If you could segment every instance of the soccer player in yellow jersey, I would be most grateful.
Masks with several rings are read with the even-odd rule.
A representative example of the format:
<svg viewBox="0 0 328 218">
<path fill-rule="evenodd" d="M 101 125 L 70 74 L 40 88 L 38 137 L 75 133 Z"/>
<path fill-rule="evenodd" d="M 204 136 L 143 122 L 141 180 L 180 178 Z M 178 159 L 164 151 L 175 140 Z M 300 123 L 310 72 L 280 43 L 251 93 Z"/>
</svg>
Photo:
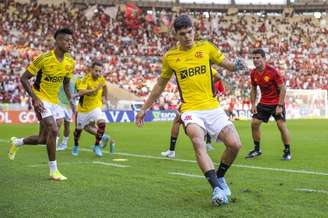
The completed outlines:
<svg viewBox="0 0 328 218">
<path fill-rule="evenodd" d="M 58 134 L 56 119 L 61 110 L 60 106 L 58 104 L 58 95 L 60 86 L 63 84 L 67 98 L 71 100 L 71 94 L 69 90 L 69 83 L 74 71 L 75 61 L 68 53 L 71 47 L 72 41 L 72 36 L 73 32 L 70 29 L 64 28 L 56 31 L 54 35 L 55 41 L 55 49 L 42 54 L 31 63 L 27 68 L 25 73 L 21 77 L 21 83 L 26 91 L 32 99 L 33 105 L 37 116 L 40 122 L 39 138 L 32 136 L 24 138 L 17 138 L 13 137 L 9 150 L 8 155 L 11 160 L 15 159 L 15 155 L 18 148 L 25 144 L 46 144 L 48 153 L 50 173 L 50 179 L 55 180 L 66 180 L 67 178 L 61 174 L 57 168 L 56 155 L 56 138 Z M 32 88 L 29 81 L 32 77 L 36 77 Z M 71 104 L 72 109 L 75 110 L 73 104 Z"/>
<path fill-rule="evenodd" d="M 102 104 L 103 96 L 108 110 L 109 107 L 108 102 L 108 92 L 105 79 L 102 74 L 102 70 L 103 66 L 100 62 L 94 62 L 92 66 L 91 72 L 87 74 L 81 79 L 76 83 L 77 95 L 80 96 L 77 111 L 76 127 L 74 133 L 74 145 L 72 151 L 72 156 L 77 156 L 79 153 L 79 139 L 83 129 L 91 134 L 95 135 L 96 140 L 93 149 L 97 157 L 102 157 L 102 152 L 100 142 L 102 141 L 104 148 L 109 141 L 109 136 L 105 134 L 106 123 L 106 119 L 102 112 Z M 112 139 L 109 145 L 114 146 Z"/>
<path fill-rule="evenodd" d="M 228 203 L 228 198 L 231 194 L 230 190 L 224 178 L 225 173 L 236 157 L 242 145 L 237 132 L 225 113 L 220 107 L 215 95 L 212 80 L 212 72 L 210 66 L 211 62 L 231 71 L 237 71 L 246 68 L 244 62 L 239 59 L 232 63 L 226 59 L 219 49 L 207 41 L 194 41 L 194 34 L 192 22 L 190 17 L 186 15 L 181 15 L 175 19 L 174 24 L 175 35 L 180 44 L 179 46 L 171 49 L 164 55 L 161 74 L 142 108 L 138 113 L 136 117 L 136 122 L 137 126 L 142 126 L 144 121 L 145 112 L 160 95 L 173 74 L 175 75 L 179 89 L 181 100 L 181 115 L 182 121 L 186 129 L 186 133 L 189 137 L 193 145 L 196 156 L 197 162 L 203 173 L 213 189 L 212 196 L 212 204 L 216 206 Z M 216 172 L 212 161 L 207 152 L 204 137 L 207 132 L 214 138 L 224 143 L 226 148 L 221 158 L 220 166 Z"/>
<path fill-rule="evenodd" d="M 160 153 L 162 157 L 175 158 L 175 154 L 176 144 L 180 129 L 180 125 L 184 123 L 182 122 L 181 117 L 180 110 L 179 108 L 176 112 L 176 115 L 173 121 L 171 129 L 170 145 L 168 150 L 165 151 Z M 208 151 L 212 150 L 214 149 L 212 145 L 211 144 L 211 137 L 208 132 L 205 137 L 206 139 L 206 146 Z M 213 80 L 213 84 L 220 79 L 218 76 L 218 74 L 215 68 L 211 68 L 214 77 Z"/>
</svg>

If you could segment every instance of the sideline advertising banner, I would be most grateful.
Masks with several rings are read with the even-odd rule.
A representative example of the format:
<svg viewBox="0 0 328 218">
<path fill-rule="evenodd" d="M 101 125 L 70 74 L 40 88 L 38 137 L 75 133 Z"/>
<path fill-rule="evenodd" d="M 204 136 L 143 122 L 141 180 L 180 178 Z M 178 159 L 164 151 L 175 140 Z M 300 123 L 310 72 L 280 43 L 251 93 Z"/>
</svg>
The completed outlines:
<svg viewBox="0 0 328 218">
<path fill-rule="evenodd" d="M 28 123 L 29 124 L 38 122 L 37 118 L 34 112 L 32 111 L 0 111 L 0 124 L 6 123 L 7 124 L 24 124 Z M 137 113 L 136 111 L 109 110 L 104 112 L 106 119 L 107 117 L 107 122 L 111 123 L 114 122 L 133 122 L 135 121 L 135 117 Z M 175 111 L 168 110 L 166 111 L 148 111 L 146 114 L 145 118 L 145 122 L 160 121 L 170 121 L 174 119 L 176 115 Z"/>
</svg>

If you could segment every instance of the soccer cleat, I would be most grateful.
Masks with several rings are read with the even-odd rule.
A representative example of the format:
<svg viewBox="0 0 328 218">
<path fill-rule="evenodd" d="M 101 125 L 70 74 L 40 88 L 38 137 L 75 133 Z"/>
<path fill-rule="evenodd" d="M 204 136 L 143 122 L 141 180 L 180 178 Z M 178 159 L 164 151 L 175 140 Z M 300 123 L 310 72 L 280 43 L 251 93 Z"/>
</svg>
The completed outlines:
<svg viewBox="0 0 328 218">
<path fill-rule="evenodd" d="M 289 150 L 286 149 L 282 152 L 284 152 L 283 155 L 282 159 L 285 160 L 291 160 L 292 158 Z"/>
<path fill-rule="evenodd" d="M 71 152 L 73 156 L 78 156 L 79 154 L 79 146 L 74 145 Z"/>
<path fill-rule="evenodd" d="M 109 136 L 106 134 L 104 134 L 101 139 L 101 144 L 100 144 L 102 148 L 105 148 L 108 144 L 109 140 Z"/>
<path fill-rule="evenodd" d="M 175 158 L 175 151 L 168 150 L 164 152 L 161 152 L 161 156 L 171 158 Z"/>
<path fill-rule="evenodd" d="M 219 188 L 223 190 L 226 196 L 231 196 L 231 192 L 229 188 L 227 183 L 226 182 L 224 177 L 220 177 L 218 178 L 219 184 Z"/>
<path fill-rule="evenodd" d="M 228 199 L 226 195 L 225 195 L 223 190 L 218 187 L 215 187 L 212 194 L 212 205 L 215 206 L 220 206 L 224 204 L 227 204 L 228 203 Z"/>
<path fill-rule="evenodd" d="M 67 180 L 67 177 L 64 176 L 57 170 L 55 171 L 51 173 L 50 172 L 50 176 L 49 179 L 57 181 L 60 181 Z"/>
<path fill-rule="evenodd" d="M 207 143 L 206 145 L 207 151 L 215 150 L 214 149 L 214 148 L 211 143 Z"/>
<path fill-rule="evenodd" d="M 56 148 L 57 151 L 62 151 L 67 149 L 67 144 L 63 143 L 60 143 Z"/>
<path fill-rule="evenodd" d="M 102 157 L 102 153 L 100 145 L 95 145 L 93 149 L 93 150 L 95 153 L 97 157 Z"/>
<path fill-rule="evenodd" d="M 18 149 L 18 147 L 14 144 L 16 143 L 14 143 L 17 138 L 15 137 L 13 137 L 10 139 L 11 143 L 9 147 L 8 156 L 8 157 L 10 160 L 14 160 L 15 158 L 16 153 Z"/>
<path fill-rule="evenodd" d="M 254 158 L 261 155 L 262 154 L 261 150 L 257 150 L 255 149 L 253 150 L 252 150 L 247 154 L 245 158 Z"/>
</svg>

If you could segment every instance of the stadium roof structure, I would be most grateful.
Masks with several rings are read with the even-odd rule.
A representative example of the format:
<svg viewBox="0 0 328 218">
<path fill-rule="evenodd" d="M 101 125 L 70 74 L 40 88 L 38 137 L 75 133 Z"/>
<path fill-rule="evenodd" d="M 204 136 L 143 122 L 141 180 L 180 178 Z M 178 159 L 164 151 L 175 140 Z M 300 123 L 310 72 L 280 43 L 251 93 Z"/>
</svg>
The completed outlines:
<svg viewBox="0 0 328 218">
<path fill-rule="evenodd" d="M 70 0 L 71 3 L 76 4 L 92 4 L 111 5 L 124 4 L 130 2 L 134 2 L 138 6 L 144 8 L 150 8 L 154 7 L 159 8 L 167 8 L 180 7 L 185 9 L 214 11 L 225 12 L 231 8 L 235 8 L 243 12 L 275 12 L 282 13 L 285 8 L 288 7 L 293 8 L 294 12 L 298 13 L 307 12 L 328 12 L 328 0 L 260 0 Z"/>
</svg>

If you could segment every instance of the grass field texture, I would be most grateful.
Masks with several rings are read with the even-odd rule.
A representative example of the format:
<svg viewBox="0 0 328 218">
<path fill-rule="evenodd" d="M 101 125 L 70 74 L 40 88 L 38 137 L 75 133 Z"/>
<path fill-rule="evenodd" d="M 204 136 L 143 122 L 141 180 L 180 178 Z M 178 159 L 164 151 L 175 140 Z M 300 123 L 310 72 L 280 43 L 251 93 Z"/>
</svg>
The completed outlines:
<svg viewBox="0 0 328 218">
<path fill-rule="evenodd" d="M 252 142 L 249 121 L 236 121 L 235 124 L 240 134 L 243 146 L 237 159 L 226 175 L 226 179 L 232 191 L 231 204 L 217 208 L 212 207 L 210 201 L 211 189 L 195 162 L 193 150 L 190 142 L 181 129 L 177 145 L 175 161 L 160 157 L 160 152 L 168 149 L 171 122 L 146 123 L 143 128 L 137 128 L 131 123 L 108 124 L 107 132 L 117 141 L 117 154 L 109 155 L 107 148 L 102 158 L 96 158 L 91 148 L 95 138 L 84 132 L 81 139 L 82 150 L 78 157 L 73 157 L 70 152 L 72 144 L 72 136 L 68 150 L 56 153 L 60 171 L 68 177 L 67 181 L 59 182 L 49 181 L 46 150 L 43 146 L 26 146 L 19 150 L 14 161 L 10 161 L 7 157 L 8 142 L 11 136 L 22 137 L 38 133 L 38 125 L 0 125 L 0 217 L 328 217 L 328 120 L 291 120 L 288 124 L 292 140 L 291 145 L 293 160 L 287 162 L 281 160 L 283 147 L 278 130 L 274 122 L 262 126 L 262 156 L 253 160 L 243 158 L 252 147 Z M 209 152 L 216 165 L 224 148 L 223 144 L 214 144 L 215 150 Z M 112 159 L 127 159 L 127 161 L 117 162 Z"/>
</svg>

